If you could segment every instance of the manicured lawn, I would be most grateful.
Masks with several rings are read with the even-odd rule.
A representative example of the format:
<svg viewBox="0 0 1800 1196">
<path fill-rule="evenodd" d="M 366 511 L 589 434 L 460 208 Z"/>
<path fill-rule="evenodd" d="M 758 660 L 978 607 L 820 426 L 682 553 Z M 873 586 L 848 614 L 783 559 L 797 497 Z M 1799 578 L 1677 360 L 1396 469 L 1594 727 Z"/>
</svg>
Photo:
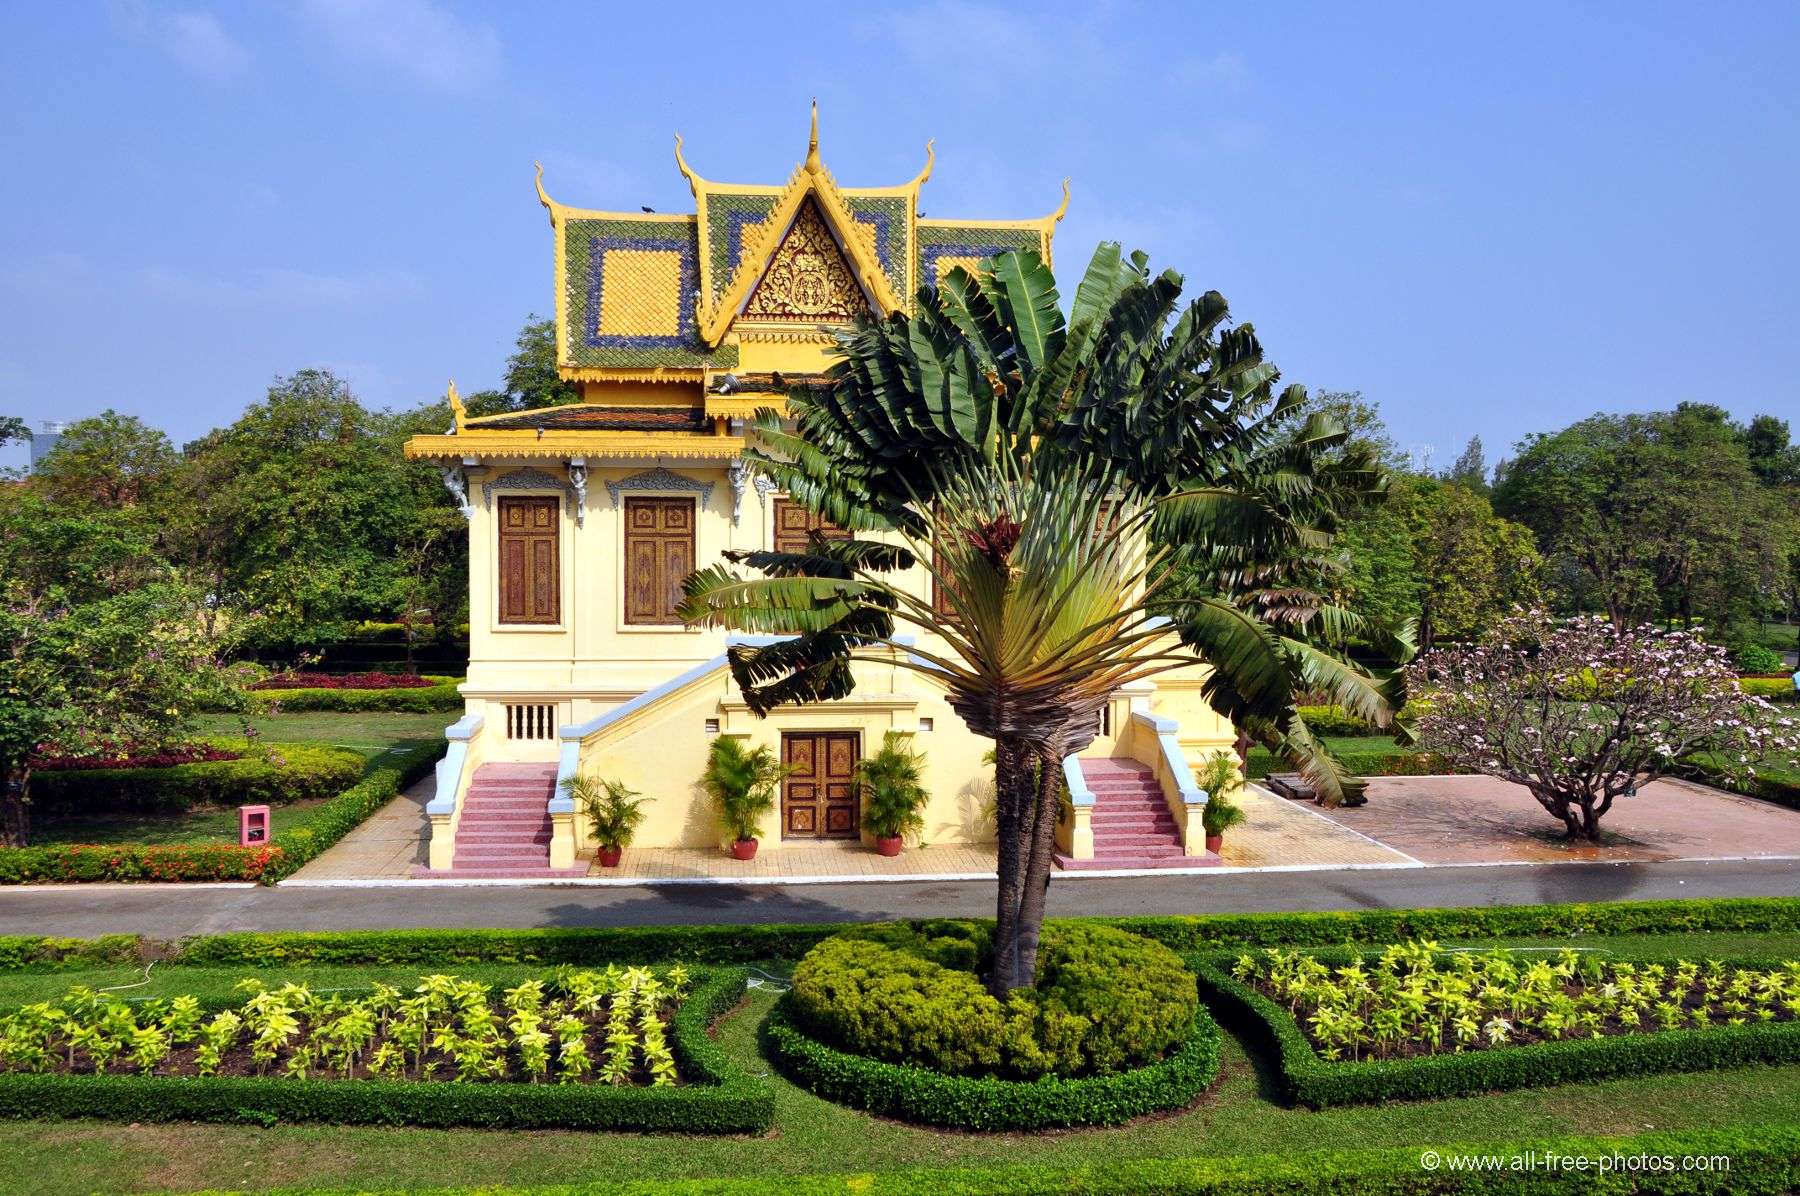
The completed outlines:
<svg viewBox="0 0 1800 1196">
<path fill-rule="evenodd" d="M 394 1187 L 590 1182 L 605 1179 L 837 1172 L 942 1166 L 1290 1152 L 1295 1149 L 1513 1140 L 1571 1132 L 1600 1135 L 1688 1128 L 1724 1128 L 1800 1121 L 1800 1065 L 1657 1076 L 1430 1102 L 1402 1102 L 1318 1112 L 1283 1108 L 1269 1101 L 1269 1067 L 1228 1036 L 1221 1083 L 1187 1113 L 1111 1129 L 1036 1135 L 980 1135 L 932 1132 L 876 1119 L 829 1104 L 775 1077 L 777 1131 L 757 1140 L 591 1133 L 454 1131 L 323 1126 L 117 1125 L 94 1122 L 0 1122 L 0 1158 L 54 1160 L 54 1167 L 0 1169 L 0 1192 L 61 1193 L 159 1188 Z M 1636 938 L 1535 940 L 1555 945 L 1597 946 L 1633 957 L 1800 953 L 1800 935 L 1665 935 Z M 755 1045 L 755 1029 L 775 997 L 765 988 L 720 1026 L 720 1042 L 754 1074 L 767 1071 Z M 89 972 L 0 976 L 0 1004 L 56 991 L 73 981 L 127 983 L 139 974 L 124 968 Z M 137 996 L 222 986 L 242 970 L 157 968 Z M 390 979 L 431 969 L 312 968 L 262 974 L 303 974 L 317 987 L 363 982 L 378 973 Z M 520 968 L 444 968 L 501 980 Z"/>
<path fill-rule="evenodd" d="M 372 764 L 383 755 L 409 743 L 441 740 L 443 730 L 455 717 L 441 714 L 319 712 L 256 716 L 249 721 L 264 742 L 315 742 L 348 748 L 362 753 Z M 182 814 L 114 813 L 96 816 L 39 818 L 34 827 L 34 844 L 169 844 L 236 843 L 238 834 L 236 807 L 220 809 L 198 809 Z M 303 828 L 325 801 L 297 802 L 272 809 L 275 834 Z M 196 719 L 195 732 L 203 735 L 242 736 L 244 723 L 234 716 L 214 715 Z"/>
<path fill-rule="evenodd" d="M 1391 756 L 1417 753 L 1419 749 L 1396 744 L 1391 736 L 1326 736 L 1320 738 L 1332 751 L 1340 755 L 1363 756 Z M 1285 772 L 1291 770 L 1286 764 L 1278 761 L 1265 747 L 1251 747 L 1249 754 L 1250 775 L 1254 777 L 1266 776 L 1271 772 Z"/>
</svg>

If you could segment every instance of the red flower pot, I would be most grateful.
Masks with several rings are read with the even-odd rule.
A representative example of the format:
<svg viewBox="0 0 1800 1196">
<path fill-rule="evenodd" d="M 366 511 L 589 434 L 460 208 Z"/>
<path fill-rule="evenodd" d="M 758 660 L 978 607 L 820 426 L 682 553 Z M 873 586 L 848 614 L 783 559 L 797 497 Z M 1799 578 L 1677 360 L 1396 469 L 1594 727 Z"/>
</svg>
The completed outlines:
<svg viewBox="0 0 1800 1196">
<path fill-rule="evenodd" d="M 619 866 L 622 855 L 622 847 L 607 847 L 601 846 L 597 853 L 601 866 L 610 868 Z"/>
<path fill-rule="evenodd" d="M 898 856 L 902 852 L 903 841 L 901 836 L 885 837 L 877 836 L 874 840 L 874 845 L 878 854 L 888 857 Z"/>
<path fill-rule="evenodd" d="M 1205 851 L 1216 854 L 1221 851 L 1223 838 L 1222 834 L 1205 836 Z"/>
<path fill-rule="evenodd" d="M 757 850 L 758 842 L 755 838 L 735 840 L 731 845 L 730 851 L 732 858 L 742 861 L 747 861 L 754 858 Z"/>
</svg>

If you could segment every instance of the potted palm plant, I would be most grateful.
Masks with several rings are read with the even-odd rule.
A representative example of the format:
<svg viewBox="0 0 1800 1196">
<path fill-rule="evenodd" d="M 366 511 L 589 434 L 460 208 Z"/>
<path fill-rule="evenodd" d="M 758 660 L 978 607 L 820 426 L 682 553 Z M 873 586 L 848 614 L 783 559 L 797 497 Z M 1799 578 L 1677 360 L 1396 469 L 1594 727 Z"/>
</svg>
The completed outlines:
<svg viewBox="0 0 1800 1196">
<path fill-rule="evenodd" d="M 751 750 L 738 738 L 721 735 L 713 740 L 707 765 L 701 779 L 701 786 L 715 804 L 722 824 L 732 838 L 730 851 L 734 859 L 749 860 L 756 854 L 761 819 L 775 807 L 779 783 L 791 770 L 781 762 L 769 746 L 763 744 Z"/>
<path fill-rule="evenodd" d="M 925 829 L 921 809 L 930 796 L 921 783 L 924 763 L 923 754 L 912 749 L 910 733 L 890 731 L 884 734 L 881 750 L 857 763 L 853 776 L 863 801 L 863 824 L 874 836 L 876 851 L 885 856 L 897 856 L 902 850 L 904 836 L 920 834 Z"/>
<path fill-rule="evenodd" d="M 1235 757 L 1222 751 L 1213 754 L 1203 765 L 1197 780 L 1208 795 L 1202 814 L 1206 851 L 1216 854 L 1221 850 L 1224 832 L 1246 821 L 1245 811 L 1233 801 L 1233 796 L 1241 787 L 1242 783 Z"/>
<path fill-rule="evenodd" d="M 620 782 L 584 774 L 571 777 L 563 782 L 564 793 L 581 807 L 588 819 L 598 846 L 597 857 L 602 867 L 617 867 L 625 848 L 645 816 L 643 808 L 646 799 Z"/>
</svg>

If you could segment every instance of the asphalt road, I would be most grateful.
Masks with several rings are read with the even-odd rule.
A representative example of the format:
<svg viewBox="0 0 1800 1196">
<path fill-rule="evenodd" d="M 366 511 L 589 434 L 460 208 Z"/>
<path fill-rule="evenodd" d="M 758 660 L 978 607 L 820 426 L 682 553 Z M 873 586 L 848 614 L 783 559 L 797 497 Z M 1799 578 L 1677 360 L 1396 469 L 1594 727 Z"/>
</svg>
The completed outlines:
<svg viewBox="0 0 1800 1196">
<path fill-rule="evenodd" d="M 0 933 L 90 937 L 106 933 L 137 933 L 164 939 L 237 930 L 315 930 L 490 927 L 499 928 L 840 921 L 925 916 L 992 916 L 992 882 L 920 882 L 773 886 L 568 887 L 232 888 L 78 886 L 0 889 Z M 1332 871 L 1127 878 L 1057 878 L 1048 899 L 1052 915 L 1115 915 L 1468 906 L 1678 898 L 1800 895 L 1800 860 L 1747 860 Z"/>
</svg>

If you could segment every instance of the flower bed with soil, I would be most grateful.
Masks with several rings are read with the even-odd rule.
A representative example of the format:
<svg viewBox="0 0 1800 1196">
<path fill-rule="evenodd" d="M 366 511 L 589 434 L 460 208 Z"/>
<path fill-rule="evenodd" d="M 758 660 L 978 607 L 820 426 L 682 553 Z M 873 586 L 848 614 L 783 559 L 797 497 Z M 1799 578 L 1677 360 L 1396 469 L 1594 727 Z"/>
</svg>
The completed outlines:
<svg viewBox="0 0 1800 1196">
<path fill-rule="evenodd" d="M 1800 1060 L 1800 962 L 1690 960 L 1637 964 L 1564 949 L 1553 957 L 1513 951 L 1441 952 L 1434 942 L 1413 942 L 1372 954 L 1270 951 L 1196 960 L 1202 989 L 1222 1016 L 1244 1021 L 1274 1041 L 1288 1094 L 1295 1102 L 1318 1106 L 1405 1097 L 1438 1097 L 1491 1089 L 1536 1086 L 1604 1076 Z"/>
<path fill-rule="evenodd" d="M 250 688 L 256 691 L 294 689 L 358 689 L 371 690 L 405 688 L 428 688 L 440 683 L 438 679 L 415 674 L 399 674 L 380 672 L 369 672 L 336 674 L 313 672 L 286 672 L 271 676 L 255 683 Z"/>
<path fill-rule="evenodd" d="M 253 978 L 240 982 L 241 1003 L 213 1008 L 192 995 L 136 1003 L 79 986 L 57 1001 L 26 1005 L 0 1018 L 0 1114 L 220 1120 L 301 1120 L 744 1132 L 768 1125 L 767 1092 L 732 1069 L 706 1035 L 708 1024 L 742 997 L 743 972 L 613 966 L 603 970 L 562 968 L 506 989 L 442 974 L 426 975 L 409 991 L 379 982 L 353 995 L 320 992 L 289 982 L 273 989 Z"/>
</svg>

